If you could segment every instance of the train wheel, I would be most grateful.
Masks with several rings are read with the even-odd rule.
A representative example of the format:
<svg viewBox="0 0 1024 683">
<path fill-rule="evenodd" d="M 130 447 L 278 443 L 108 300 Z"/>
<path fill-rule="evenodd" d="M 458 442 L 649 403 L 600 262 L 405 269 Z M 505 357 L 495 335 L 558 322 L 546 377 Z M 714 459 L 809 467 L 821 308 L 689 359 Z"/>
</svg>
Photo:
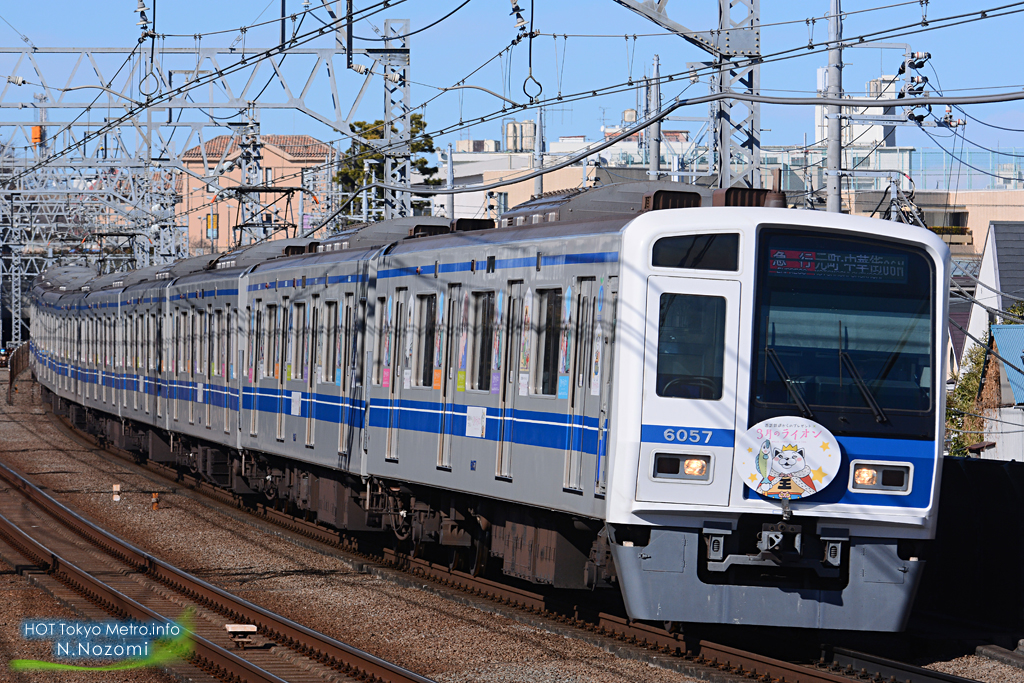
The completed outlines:
<svg viewBox="0 0 1024 683">
<path fill-rule="evenodd" d="M 463 571 L 466 563 L 466 557 L 465 548 L 458 546 L 449 546 L 448 561 L 448 567 L 450 572 Z"/>
<path fill-rule="evenodd" d="M 474 539 L 473 544 L 470 549 L 470 562 L 468 563 L 467 572 L 474 577 L 479 577 L 485 574 L 489 557 L 489 544 L 490 536 L 489 532 L 484 532 Z"/>
</svg>

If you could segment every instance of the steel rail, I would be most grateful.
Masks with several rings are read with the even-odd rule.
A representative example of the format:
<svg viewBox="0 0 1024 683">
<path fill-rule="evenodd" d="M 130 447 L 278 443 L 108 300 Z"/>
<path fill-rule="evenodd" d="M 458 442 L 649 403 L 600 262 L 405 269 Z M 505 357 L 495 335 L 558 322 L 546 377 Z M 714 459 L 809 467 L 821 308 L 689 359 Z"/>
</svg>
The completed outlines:
<svg viewBox="0 0 1024 683">
<path fill-rule="evenodd" d="M 893 675 L 899 683 L 973 683 L 967 679 L 841 648 L 825 648 L 829 655 L 812 666 L 785 661 L 706 640 L 688 642 L 684 635 L 612 614 L 598 613 L 594 618 L 560 613 L 544 595 L 462 572 L 387 549 L 377 556 L 358 550 L 358 541 L 339 531 L 310 522 L 259 503 L 253 514 L 278 526 L 316 541 L 457 590 L 573 627 L 614 638 L 666 654 L 675 655 L 705 671 L 709 668 L 762 681 L 794 683 L 850 683 L 854 681 L 889 681 Z M 174 468 L 150 460 L 147 467 L 212 499 L 236 507 L 246 509 L 242 497 L 191 475 L 180 475 Z M 94 441 L 93 437 L 79 430 L 62 418 L 58 422 L 84 439 Z M 105 450 L 120 458 L 132 460 L 131 454 L 106 446 Z"/>
<path fill-rule="evenodd" d="M 7 397 L 7 404 L 13 406 L 16 378 L 29 366 L 29 352 L 30 342 L 25 341 L 10 356 L 8 362 L 9 373 Z"/>
<path fill-rule="evenodd" d="M 111 555 L 198 601 L 211 605 L 234 618 L 256 625 L 260 633 L 275 641 L 286 644 L 338 669 L 347 675 L 388 683 L 435 683 L 429 679 L 315 631 L 240 598 L 160 560 L 105 531 L 58 502 L 15 471 L 0 462 L 0 477 L 58 520 Z"/>
<path fill-rule="evenodd" d="M 140 621 L 154 621 L 172 624 L 172 620 L 143 605 L 104 583 L 66 559 L 54 553 L 24 532 L 0 513 L 0 535 L 25 556 L 35 561 L 51 575 L 115 615 Z M 202 669 L 235 678 L 243 683 L 288 683 L 282 679 L 256 666 L 193 632 L 185 631 L 193 650 L 189 654 L 182 653 L 182 657 Z"/>
</svg>

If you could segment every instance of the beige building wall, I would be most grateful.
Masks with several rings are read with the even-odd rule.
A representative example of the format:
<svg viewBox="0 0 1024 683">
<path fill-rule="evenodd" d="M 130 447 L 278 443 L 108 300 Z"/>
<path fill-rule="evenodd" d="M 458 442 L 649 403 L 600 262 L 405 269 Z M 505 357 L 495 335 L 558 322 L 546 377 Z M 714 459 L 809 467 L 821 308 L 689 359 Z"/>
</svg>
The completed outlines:
<svg viewBox="0 0 1024 683">
<path fill-rule="evenodd" d="M 203 181 L 188 174 L 180 174 L 183 179 L 178 214 L 187 217 L 189 253 L 195 255 L 227 251 L 233 247 L 233 228 L 242 220 L 238 201 L 229 199 L 217 199 L 215 193 Z M 261 184 L 280 187 L 300 187 L 302 180 L 300 171 L 322 165 L 333 151 L 330 146 L 307 135 L 262 135 Z M 206 142 L 207 169 L 198 146 L 187 150 L 182 156 L 186 168 L 197 175 L 206 176 L 211 174 L 223 155 L 225 166 L 239 157 L 240 149 L 229 136 L 219 136 Z M 265 204 L 277 200 L 272 207 L 278 210 L 276 215 L 271 212 L 273 223 L 277 227 L 284 223 L 301 226 L 300 193 L 291 193 L 291 201 L 284 194 L 266 193 L 261 196 Z M 217 182 L 222 188 L 233 188 L 241 184 L 241 168 L 235 168 L 220 176 Z M 218 235 L 214 240 L 207 237 L 207 215 L 218 216 Z M 274 239 L 293 235 L 282 230 L 273 235 Z M 231 147 L 224 156 L 224 148 L 230 141 Z M 301 202 L 314 201 L 307 195 Z"/>
<path fill-rule="evenodd" d="M 543 192 L 557 191 L 592 185 L 597 168 L 593 166 L 586 167 L 587 181 L 583 179 L 584 167 L 580 166 L 571 166 L 543 175 Z M 512 208 L 531 199 L 534 191 L 534 180 L 530 179 L 501 188 L 495 192 L 505 192 L 508 196 L 508 207 Z M 483 173 L 483 180 L 485 184 L 528 174 L 533 169 L 524 169 L 519 171 L 488 171 Z"/>
<path fill-rule="evenodd" d="M 988 227 L 991 221 L 1024 221 L 1024 189 L 1018 190 L 986 190 L 958 191 L 954 197 L 957 207 L 964 206 L 968 214 L 968 226 L 971 232 L 976 253 L 980 253 L 987 238 Z"/>
<path fill-rule="evenodd" d="M 1003 190 L 960 190 L 956 192 L 934 191 L 920 191 L 915 197 L 915 203 L 929 215 L 941 215 L 947 212 L 967 213 L 968 235 L 943 235 L 943 240 L 949 242 L 954 256 L 980 255 L 987 239 L 988 227 L 991 221 L 1024 221 L 1024 188 Z M 874 192 L 844 194 L 844 208 L 850 207 L 851 213 L 858 215 L 870 215 L 882 198 L 882 194 Z M 888 201 L 888 193 L 885 193 L 882 209 Z"/>
</svg>

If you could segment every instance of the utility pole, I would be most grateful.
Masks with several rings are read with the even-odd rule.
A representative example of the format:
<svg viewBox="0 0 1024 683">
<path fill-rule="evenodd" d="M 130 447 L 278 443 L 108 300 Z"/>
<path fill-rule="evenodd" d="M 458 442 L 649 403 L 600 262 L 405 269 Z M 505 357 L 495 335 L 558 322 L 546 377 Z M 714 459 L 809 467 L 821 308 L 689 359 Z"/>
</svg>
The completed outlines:
<svg viewBox="0 0 1024 683">
<path fill-rule="evenodd" d="M 842 133 L 841 106 L 830 104 L 825 108 L 828 119 L 827 130 L 827 161 L 826 165 L 827 199 L 826 206 L 827 212 L 841 213 L 841 195 Z M 841 47 L 842 33 L 841 0 L 831 0 L 829 22 L 829 57 L 827 97 L 836 101 L 843 96 L 842 75 L 842 51 Z"/>
<path fill-rule="evenodd" d="M 542 168 L 543 162 L 543 110 L 538 108 L 535 131 L 534 142 L 534 169 Z M 538 175 L 534 180 L 534 196 L 538 197 L 543 194 L 543 175 Z"/>
<path fill-rule="evenodd" d="M 652 180 L 659 180 L 660 158 L 661 125 L 659 120 L 650 127 L 649 138 L 649 174 Z M 648 92 L 648 110 L 650 115 L 657 115 L 661 110 L 659 57 L 656 53 L 654 57 L 652 79 L 652 85 Z"/>
<path fill-rule="evenodd" d="M 454 176 L 453 147 L 450 141 L 447 146 L 447 187 L 451 190 L 454 186 Z M 448 220 L 454 220 L 455 204 L 455 194 L 448 194 L 446 197 L 446 212 Z"/>
<path fill-rule="evenodd" d="M 803 177 L 805 193 L 804 194 L 804 209 L 813 209 L 813 198 L 808 163 L 808 153 L 807 134 L 803 133 Z"/>
<path fill-rule="evenodd" d="M 760 0 L 716 0 L 719 7 L 719 23 L 716 31 L 693 31 L 668 17 L 666 10 L 667 0 L 613 0 L 711 54 L 712 62 L 688 62 L 689 69 L 711 69 L 715 70 L 711 86 L 711 93 L 731 91 L 760 94 Z M 753 188 L 760 188 L 760 104 L 722 100 L 712 105 L 711 137 L 718 161 L 718 187 L 727 188 L 736 185 Z"/>
</svg>

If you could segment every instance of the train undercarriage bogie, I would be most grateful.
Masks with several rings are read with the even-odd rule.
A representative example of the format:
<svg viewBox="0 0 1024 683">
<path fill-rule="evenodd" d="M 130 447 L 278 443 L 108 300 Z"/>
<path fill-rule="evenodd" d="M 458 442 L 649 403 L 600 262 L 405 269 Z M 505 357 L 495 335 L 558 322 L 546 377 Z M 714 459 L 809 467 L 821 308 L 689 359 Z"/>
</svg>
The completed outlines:
<svg viewBox="0 0 1024 683">
<path fill-rule="evenodd" d="M 603 522 L 453 492 L 374 477 L 364 479 L 347 473 L 303 464 L 263 453 L 233 450 L 89 410 L 44 390 L 56 415 L 67 416 L 74 426 L 97 437 L 102 443 L 130 453 L 140 461 L 149 459 L 239 495 L 250 505 L 264 504 L 320 524 L 347 532 L 375 532 L 392 537 L 390 544 L 409 557 L 423 557 L 475 576 L 484 575 L 489 569 L 526 582 L 566 589 L 614 588 L 617 576 Z"/>
</svg>

